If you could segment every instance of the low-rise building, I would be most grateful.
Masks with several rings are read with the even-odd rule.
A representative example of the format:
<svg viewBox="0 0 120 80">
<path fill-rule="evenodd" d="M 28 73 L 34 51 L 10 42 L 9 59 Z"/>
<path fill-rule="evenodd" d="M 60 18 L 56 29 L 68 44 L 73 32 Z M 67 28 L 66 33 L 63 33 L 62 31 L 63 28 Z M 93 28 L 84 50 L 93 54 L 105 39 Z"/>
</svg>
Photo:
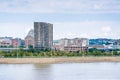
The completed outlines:
<svg viewBox="0 0 120 80">
<path fill-rule="evenodd" d="M 15 38 L 13 39 L 12 40 L 12 47 L 15 48 L 20 47 L 24 47 L 25 43 L 24 45 L 24 40 L 23 40 L 20 38 Z"/>
<path fill-rule="evenodd" d="M 88 51 L 88 47 L 84 47 L 80 46 L 82 47 L 78 46 L 64 46 L 64 51 L 77 52 L 75 51 L 83 52 L 87 52 Z"/>
<path fill-rule="evenodd" d="M 16 39 L 12 39 L 12 46 L 17 48 L 18 46 L 19 48 L 19 42 L 18 38 L 14 38 Z"/>
<path fill-rule="evenodd" d="M 114 39 L 100 38 L 98 39 L 90 39 L 89 42 L 89 48 L 103 49 L 120 49 L 120 40 Z"/>
<path fill-rule="evenodd" d="M 89 40 L 86 38 L 79 38 L 69 39 L 66 38 L 58 40 L 58 43 L 54 45 L 55 50 L 68 51 L 78 51 L 83 52 L 88 50 Z"/>
<path fill-rule="evenodd" d="M 0 37 L 0 47 L 11 47 L 12 45 L 12 37 Z"/>
</svg>

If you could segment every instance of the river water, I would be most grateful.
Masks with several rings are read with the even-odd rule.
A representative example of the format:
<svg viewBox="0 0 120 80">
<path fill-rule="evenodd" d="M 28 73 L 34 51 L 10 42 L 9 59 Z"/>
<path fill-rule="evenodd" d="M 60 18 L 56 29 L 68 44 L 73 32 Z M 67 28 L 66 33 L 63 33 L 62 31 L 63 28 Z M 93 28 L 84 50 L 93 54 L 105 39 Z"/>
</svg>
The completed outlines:
<svg viewBox="0 0 120 80">
<path fill-rule="evenodd" d="M 0 80 L 120 80 L 120 63 L 109 63 L 106 62 L 102 63 L 70 63 L 54 64 L 0 64 Z"/>
</svg>

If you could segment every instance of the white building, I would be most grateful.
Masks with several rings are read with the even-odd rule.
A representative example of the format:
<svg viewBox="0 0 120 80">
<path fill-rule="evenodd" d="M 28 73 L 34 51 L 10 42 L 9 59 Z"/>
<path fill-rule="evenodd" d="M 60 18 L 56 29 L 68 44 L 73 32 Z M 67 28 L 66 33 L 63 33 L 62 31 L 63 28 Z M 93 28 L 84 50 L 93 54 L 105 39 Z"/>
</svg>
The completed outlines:
<svg viewBox="0 0 120 80">
<path fill-rule="evenodd" d="M 12 37 L 0 37 L 0 47 L 7 47 L 12 46 Z"/>
<path fill-rule="evenodd" d="M 66 38 L 58 40 L 58 44 L 53 46 L 55 47 L 54 48 L 58 50 L 65 51 L 87 51 L 89 43 L 89 40 L 86 38 L 79 38 L 69 39 Z"/>
</svg>

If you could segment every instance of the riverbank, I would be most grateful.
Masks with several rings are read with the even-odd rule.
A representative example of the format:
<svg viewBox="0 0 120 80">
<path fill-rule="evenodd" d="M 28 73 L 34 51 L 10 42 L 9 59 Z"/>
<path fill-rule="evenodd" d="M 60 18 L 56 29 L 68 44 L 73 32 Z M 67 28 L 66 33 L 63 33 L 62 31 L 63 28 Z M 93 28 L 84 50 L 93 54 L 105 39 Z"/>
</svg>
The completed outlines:
<svg viewBox="0 0 120 80">
<path fill-rule="evenodd" d="M 44 64 L 47 63 L 85 63 L 89 62 L 87 63 L 92 62 L 120 62 L 120 57 L 60 57 L 56 58 L 0 58 L 0 63 L 3 64 L 29 64 L 44 63 Z"/>
</svg>

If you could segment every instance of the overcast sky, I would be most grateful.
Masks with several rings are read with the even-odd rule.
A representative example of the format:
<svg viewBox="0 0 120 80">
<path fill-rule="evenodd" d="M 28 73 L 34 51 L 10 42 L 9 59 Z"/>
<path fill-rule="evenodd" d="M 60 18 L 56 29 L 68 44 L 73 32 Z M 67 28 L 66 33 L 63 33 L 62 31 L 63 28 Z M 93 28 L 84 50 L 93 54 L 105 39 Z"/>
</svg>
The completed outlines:
<svg viewBox="0 0 120 80">
<path fill-rule="evenodd" d="M 34 21 L 39 22 L 44 22 L 53 23 L 54 27 L 54 39 L 67 38 L 83 37 L 90 38 L 120 38 L 120 0 L 0 0 L 0 37 L 2 37 L 7 36 L 24 38 L 31 28 L 32 30 Z"/>
</svg>

